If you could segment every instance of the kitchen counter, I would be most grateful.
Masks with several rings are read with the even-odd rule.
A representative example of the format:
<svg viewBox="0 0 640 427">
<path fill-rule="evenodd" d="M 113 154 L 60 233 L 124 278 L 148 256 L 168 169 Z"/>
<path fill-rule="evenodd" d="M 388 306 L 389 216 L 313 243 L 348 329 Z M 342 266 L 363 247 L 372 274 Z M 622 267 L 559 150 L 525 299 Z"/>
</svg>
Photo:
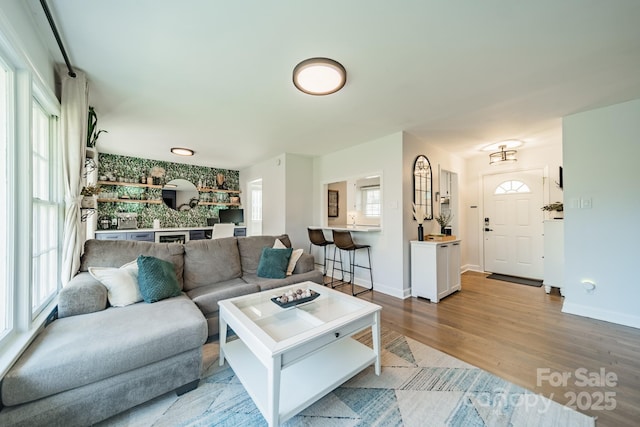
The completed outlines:
<svg viewBox="0 0 640 427">
<path fill-rule="evenodd" d="M 335 226 L 308 226 L 312 229 L 333 230 L 340 231 L 365 232 L 381 232 L 381 226 L 363 225 L 341 225 Z"/>
</svg>

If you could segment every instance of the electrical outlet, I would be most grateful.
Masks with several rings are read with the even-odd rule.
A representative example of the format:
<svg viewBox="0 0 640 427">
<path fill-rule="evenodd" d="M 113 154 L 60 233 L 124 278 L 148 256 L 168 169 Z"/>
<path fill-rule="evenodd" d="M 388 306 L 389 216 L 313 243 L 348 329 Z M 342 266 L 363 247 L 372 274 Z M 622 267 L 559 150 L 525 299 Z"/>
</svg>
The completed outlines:
<svg viewBox="0 0 640 427">
<path fill-rule="evenodd" d="M 581 204 L 581 209 L 591 209 L 592 207 L 592 199 L 590 198 L 581 198 L 580 202 Z"/>
</svg>

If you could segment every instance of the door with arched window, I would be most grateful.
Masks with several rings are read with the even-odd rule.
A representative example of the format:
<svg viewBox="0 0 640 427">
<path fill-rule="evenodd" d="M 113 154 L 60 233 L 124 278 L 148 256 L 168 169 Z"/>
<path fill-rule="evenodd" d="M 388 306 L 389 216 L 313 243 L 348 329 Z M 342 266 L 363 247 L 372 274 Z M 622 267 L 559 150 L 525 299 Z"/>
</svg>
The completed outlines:
<svg viewBox="0 0 640 427">
<path fill-rule="evenodd" d="M 543 169 L 528 170 L 483 176 L 484 198 L 483 211 L 484 261 L 484 270 L 490 272 L 515 276 L 539 279 L 543 279 L 543 213 L 541 209 L 543 205 Z"/>
</svg>

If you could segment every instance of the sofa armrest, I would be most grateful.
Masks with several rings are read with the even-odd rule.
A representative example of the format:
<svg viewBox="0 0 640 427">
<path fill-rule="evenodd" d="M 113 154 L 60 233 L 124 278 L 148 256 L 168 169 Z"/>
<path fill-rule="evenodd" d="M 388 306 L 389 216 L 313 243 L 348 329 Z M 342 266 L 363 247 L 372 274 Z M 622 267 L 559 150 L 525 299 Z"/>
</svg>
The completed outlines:
<svg viewBox="0 0 640 427">
<path fill-rule="evenodd" d="M 303 253 L 298 260 L 292 274 L 297 274 L 304 273 L 315 270 L 315 259 L 313 255 L 305 253 Z"/>
<path fill-rule="evenodd" d="M 59 292 L 58 299 L 58 318 L 90 313 L 103 310 L 107 308 L 107 288 L 100 282 L 94 278 L 87 272 L 81 272 L 70 280 L 66 286 Z"/>
</svg>

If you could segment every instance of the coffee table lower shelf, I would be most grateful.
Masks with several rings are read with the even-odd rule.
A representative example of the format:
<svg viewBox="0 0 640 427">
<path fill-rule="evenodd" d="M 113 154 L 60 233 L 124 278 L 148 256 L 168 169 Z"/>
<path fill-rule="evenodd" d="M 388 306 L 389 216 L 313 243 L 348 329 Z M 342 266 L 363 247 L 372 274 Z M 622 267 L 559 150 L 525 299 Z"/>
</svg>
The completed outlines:
<svg viewBox="0 0 640 427">
<path fill-rule="evenodd" d="M 350 337 L 346 337 L 330 344 L 301 360 L 282 368 L 280 381 L 279 422 L 283 423 L 370 365 L 375 363 L 377 354 L 370 348 Z M 268 383 L 267 378 L 267 369 L 240 339 L 226 343 L 224 350 L 225 357 L 247 391 L 265 418 L 269 420 L 267 404 Z"/>
</svg>

